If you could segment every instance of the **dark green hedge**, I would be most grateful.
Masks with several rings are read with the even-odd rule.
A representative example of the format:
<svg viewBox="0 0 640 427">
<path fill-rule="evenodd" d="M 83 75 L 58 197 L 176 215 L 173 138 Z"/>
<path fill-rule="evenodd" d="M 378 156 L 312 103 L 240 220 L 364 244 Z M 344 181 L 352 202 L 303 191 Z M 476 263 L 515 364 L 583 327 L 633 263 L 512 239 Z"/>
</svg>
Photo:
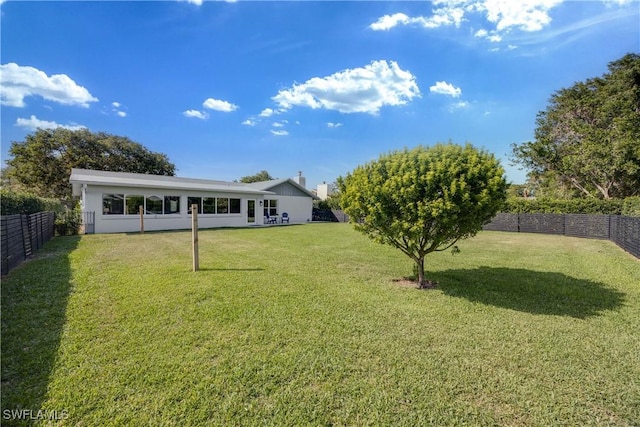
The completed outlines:
<svg viewBox="0 0 640 427">
<path fill-rule="evenodd" d="M 28 215 L 45 211 L 51 211 L 55 212 L 55 220 L 56 234 L 60 235 L 77 234 L 81 224 L 81 212 L 78 204 L 73 208 L 69 208 L 59 200 L 55 199 L 47 199 L 27 194 L 17 193 L 3 190 L 0 194 L 0 211 L 2 215 L 10 215 L 19 214 Z"/>
<path fill-rule="evenodd" d="M 40 212 L 49 211 L 60 212 L 64 210 L 63 204 L 58 200 L 41 198 L 36 196 L 25 194 L 6 191 L 3 190 L 0 194 L 0 211 L 1 215 L 6 215 L 23 214 L 28 215 Z"/>
<path fill-rule="evenodd" d="M 571 199 L 567 200 L 508 198 L 502 211 L 506 213 L 567 213 L 590 214 L 612 214 L 617 215 L 622 214 L 624 200 L 620 199 L 607 200 L 593 199 Z"/>
<path fill-rule="evenodd" d="M 640 217 L 640 196 L 633 196 L 631 197 L 627 197 L 624 201 L 622 207 L 622 215 Z"/>
</svg>

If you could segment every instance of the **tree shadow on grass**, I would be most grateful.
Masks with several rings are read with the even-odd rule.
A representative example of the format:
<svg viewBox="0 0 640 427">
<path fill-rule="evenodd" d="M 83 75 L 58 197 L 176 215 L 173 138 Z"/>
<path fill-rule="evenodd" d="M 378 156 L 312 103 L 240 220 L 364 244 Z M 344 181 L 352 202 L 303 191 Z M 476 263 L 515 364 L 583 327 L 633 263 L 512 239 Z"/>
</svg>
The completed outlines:
<svg viewBox="0 0 640 427">
<path fill-rule="evenodd" d="M 49 379 L 54 367 L 66 319 L 67 303 L 71 288 L 72 274 L 69 257 L 80 241 L 80 236 L 55 237 L 30 259 L 3 277 L 1 295 L 2 320 L 1 367 L 2 377 L 0 418 L 3 425 L 31 425 L 32 421 L 25 414 L 17 415 L 16 410 L 31 410 L 35 416 L 46 398 Z M 57 408 L 60 410 L 72 408 Z"/>
<path fill-rule="evenodd" d="M 604 284 L 588 280 L 571 277 L 561 273 L 532 271 L 524 269 L 480 267 L 475 269 L 448 270 L 430 274 L 439 282 L 438 289 L 448 295 L 484 304 L 535 314 L 566 316 L 582 319 L 599 315 L 605 311 L 618 309 L 624 305 L 625 294 Z"/>
</svg>

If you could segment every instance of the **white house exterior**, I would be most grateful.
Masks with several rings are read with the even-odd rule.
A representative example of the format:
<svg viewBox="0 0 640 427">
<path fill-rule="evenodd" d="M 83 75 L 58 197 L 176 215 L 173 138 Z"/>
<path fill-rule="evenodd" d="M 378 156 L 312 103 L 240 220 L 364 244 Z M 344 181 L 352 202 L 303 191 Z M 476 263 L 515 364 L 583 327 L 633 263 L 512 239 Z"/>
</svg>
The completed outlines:
<svg viewBox="0 0 640 427">
<path fill-rule="evenodd" d="M 330 185 L 325 182 L 326 183 L 320 184 L 318 184 L 317 187 L 316 193 L 319 198 L 324 201 L 325 200 L 331 195 L 332 195 L 332 190 Z"/>
<path fill-rule="evenodd" d="M 314 195 L 291 179 L 283 179 L 247 184 L 241 183 L 142 174 L 73 169 L 70 178 L 73 189 L 73 194 L 80 197 L 82 210 L 86 213 L 94 212 L 94 221 L 93 229 L 95 233 L 137 232 L 141 230 L 140 205 L 143 210 L 144 231 L 186 229 L 191 228 L 191 205 L 198 205 L 198 228 L 259 226 L 265 224 L 267 214 L 281 224 L 283 213 L 288 213 L 290 224 L 311 222 Z"/>
</svg>

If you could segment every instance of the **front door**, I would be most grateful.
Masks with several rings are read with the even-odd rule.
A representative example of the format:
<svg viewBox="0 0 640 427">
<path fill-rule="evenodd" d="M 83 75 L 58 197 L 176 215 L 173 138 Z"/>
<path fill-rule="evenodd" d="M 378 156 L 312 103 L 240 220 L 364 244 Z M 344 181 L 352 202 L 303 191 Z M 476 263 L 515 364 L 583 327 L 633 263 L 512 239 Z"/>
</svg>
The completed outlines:
<svg viewBox="0 0 640 427">
<path fill-rule="evenodd" d="M 255 223 L 256 221 L 256 211 L 255 207 L 256 203 L 256 200 L 247 200 L 247 222 L 251 224 Z"/>
</svg>

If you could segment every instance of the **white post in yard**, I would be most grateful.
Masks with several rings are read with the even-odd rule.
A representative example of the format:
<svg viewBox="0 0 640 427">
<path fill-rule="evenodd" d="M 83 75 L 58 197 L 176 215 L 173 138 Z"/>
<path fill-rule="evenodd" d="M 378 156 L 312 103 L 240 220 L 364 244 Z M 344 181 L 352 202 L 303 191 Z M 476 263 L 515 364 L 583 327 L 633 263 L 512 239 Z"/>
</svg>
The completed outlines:
<svg viewBox="0 0 640 427">
<path fill-rule="evenodd" d="M 199 263 L 198 240 L 198 221 L 197 217 L 198 211 L 198 205 L 193 203 L 191 207 L 192 213 L 192 242 L 193 264 L 193 270 L 194 272 L 199 270 Z"/>
</svg>

